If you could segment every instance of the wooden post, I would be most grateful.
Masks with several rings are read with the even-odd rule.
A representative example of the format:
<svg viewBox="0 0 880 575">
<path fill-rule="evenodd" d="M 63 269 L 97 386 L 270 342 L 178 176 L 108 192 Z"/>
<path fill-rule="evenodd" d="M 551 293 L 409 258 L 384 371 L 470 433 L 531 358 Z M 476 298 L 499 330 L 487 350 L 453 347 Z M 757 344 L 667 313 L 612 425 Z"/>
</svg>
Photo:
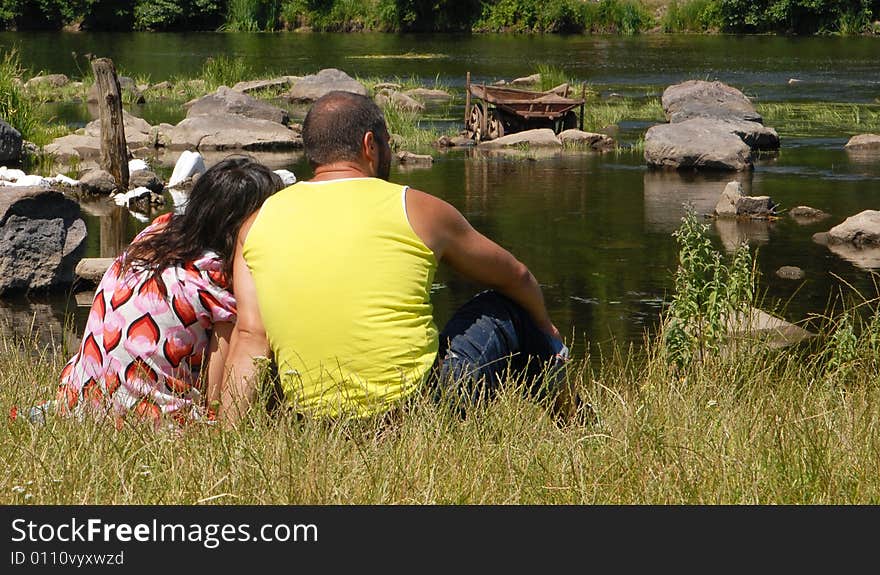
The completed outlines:
<svg viewBox="0 0 880 575">
<path fill-rule="evenodd" d="M 466 93 L 465 112 L 464 116 L 465 124 L 466 129 L 469 121 L 470 108 L 471 106 L 470 85 L 470 73 L 469 70 L 466 74 Z"/>
<path fill-rule="evenodd" d="M 99 99 L 98 104 L 101 127 L 101 168 L 113 176 L 120 191 L 127 191 L 129 182 L 128 151 L 125 139 L 121 90 L 114 64 L 111 59 L 103 58 L 91 60 L 91 64 L 99 91 Z"/>
<path fill-rule="evenodd" d="M 580 110 L 579 129 L 583 132 L 584 126 L 584 112 L 585 100 L 586 84 L 582 84 L 582 88 L 581 97 L 582 102 L 580 106 Z"/>
</svg>

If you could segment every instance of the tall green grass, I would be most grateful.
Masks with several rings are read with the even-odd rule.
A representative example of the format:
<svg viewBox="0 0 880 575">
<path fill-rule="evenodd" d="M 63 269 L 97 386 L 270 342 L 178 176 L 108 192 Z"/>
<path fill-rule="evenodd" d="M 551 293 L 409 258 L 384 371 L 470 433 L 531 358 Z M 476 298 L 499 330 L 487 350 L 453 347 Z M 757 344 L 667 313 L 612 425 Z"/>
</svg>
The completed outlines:
<svg viewBox="0 0 880 575">
<path fill-rule="evenodd" d="M 543 408 L 527 399 L 512 385 L 504 388 L 499 397 L 464 419 L 425 398 L 417 398 L 391 422 L 377 420 L 325 423 L 257 410 L 239 429 L 226 431 L 203 425 L 157 431 L 131 422 L 118 431 L 108 424 L 50 417 L 42 427 L 3 416 L 0 451 L 6 466 L 0 477 L 0 504 L 790 504 L 876 504 L 880 499 L 880 479 L 875 471 L 880 453 L 880 390 L 876 385 L 876 365 L 851 361 L 847 379 L 826 378 L 823 364 L 796 350 L 709 356 L 683 379 L 677 376 L 654 347 L 644 357 L 613 354 L 594 367 L 584 362 L 573 369 L 581 394 L 592 410 L 571 425 L 558 427 Z M 64 357 L 33 355 L 33 349 L 6 341 L 0 374 L 0 409 L 7 415 L 13 405 L 28 405 L 50 396 Z"/>
<path fill-rule="evenodd" d="M 6 467 L 0 477 L 0 504 L 752 504 L 877 504 L 880 500 L 880 386 L 875 385 L 880 362 L 880 319 L 877 296 L 858 295 L 845 309 L 830 312 L 821 332 L 806 345 L 775 349 L 758 345 L 727 347 L 723 353 L 710 348 L 684 372 L 669 360 L 664 333 L 646 337 L 643 352 L 618 348 L 603 356 L 573 364 L 569 373 L 585 405 L 575 420 L 567 424 L 556 423 L 544 405 L 527 398 L 514 380 L 507 381 L 498 396 L 462 417 L 455 410 L 424 395 L 414 398 L 390 418 L 331 422 L 300 419 L 282 410 L 270 411 L 259 404 L 237 429 L 224 430 L 207 424 L 155 429 L 128 420 L 118 432 L 110 423 L 50 417 L 40 426 L 27 421 L 26 408 L 54 395 L 58 375 L 67 355 L 62 349 L 40 346 L 33 337 L 6 335 L 0 339 L 0 455 Z M 696 228 L 679 234 L 682 243 L 701 244 L 704 232 Z"/>
<path fill-rule="evenodd" d="M 880 104 L 794 102 L 757 104 L 756 108 L 763 118 L 766 125 L 774 127 L 782 137 L 821 135 L 826 136 L 852 135 L 858 133 L 880 131 Z"/>
<path fill-rule="evenodd" d="M 38 104 L 27 97 L 22 84 L 24 72 L 21 66 L 17 50 L 11 50 L 5 53 L 0 64 L 0 117 L 21 133 L 23 139 L 30 140 L 39 134 L 42 120 L 39 111 Z"/>
<path fill-rule="evenodd" d="M 669 33 L 718 31 L 723 21 L 719 11 L 717 0 L 672 0 L 666 7 L 665 11 L 660 20 L 660 25 L 663 31 Z"/>
<path fill-rule="evenodd" d="M 206 59 L 202 66 L 201 73 L 201 79 L 205 80 L 208 91 L 212 91 L 222 85 L 230 87 L 241 81 L 249 80 L 254 78 L 254 71 L 245 58 L 240 56 L 217 56 Z"/>
<path fill-rule="evenodd" d="M 13 49 L 6 52 L 0 62 L 0 117 L 19 132 L 24 140 L 31 142 L 41 147 L 50 142 L 56 137 L 65 134 L 68 130 L 45 113 L 41 100 L 30 95 L 22 83 L 26 71 L 22 68 L 17 50 Z"/>
</svg>

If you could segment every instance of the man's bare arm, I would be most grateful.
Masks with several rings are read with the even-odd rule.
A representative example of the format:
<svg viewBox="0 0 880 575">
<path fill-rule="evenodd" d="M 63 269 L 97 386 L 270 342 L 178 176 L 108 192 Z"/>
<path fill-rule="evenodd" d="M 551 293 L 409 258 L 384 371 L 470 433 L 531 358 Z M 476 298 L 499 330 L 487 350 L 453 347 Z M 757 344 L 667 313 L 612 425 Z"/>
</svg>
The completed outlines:
<svg viewBox="0 0 880 575">
<path fill-rule="evenodd" d="M 227 426 L 233 426 L 245 416 L 256 395 L 259 374 L 254 361 L 258 357 L 267 357 L 270 353 L 267 337 L 257 302 L 256 289 L 253 278 L 242 254 L 244 240 L 257 214 L 245 221 L 239 233 L 233 263 L 233 289 L 237 304 L 237 320 L 231 336 L 230 348 L 224 369 L 225 377 L 220 400 L 219 419 Z"/>
<path fill-rule="evenodd" d="M 469 279 L 496 290 L 520 304 L 531 316 L 541 330 L 561 340 L 559 332 L 550 319 L 539 284 L 528 268 L 508 251 L 473 228 L 460 212 L 450 204 L 426 193 L 411 189 L 407 193 L 407 209 L 413 229 L 438 258 Z"/>
</svg>

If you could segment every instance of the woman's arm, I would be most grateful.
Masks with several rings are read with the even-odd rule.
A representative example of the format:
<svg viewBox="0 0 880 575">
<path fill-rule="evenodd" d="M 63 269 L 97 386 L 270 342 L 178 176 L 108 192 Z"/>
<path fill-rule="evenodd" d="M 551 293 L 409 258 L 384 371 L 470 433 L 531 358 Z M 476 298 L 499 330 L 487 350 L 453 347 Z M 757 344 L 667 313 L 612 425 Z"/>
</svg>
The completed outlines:
<svg viewBox="0 0 880 575">
<path fill-rule="evenodd" d="M 231 334 L 235 325 L 231 322 L 218 322 L 214 326 L 207 354 L 207 372 L 206 405 L 209 414 L 216 414 L 219 407 L 224 372 L 223 368 L 228 354 Z"/>
</svg>

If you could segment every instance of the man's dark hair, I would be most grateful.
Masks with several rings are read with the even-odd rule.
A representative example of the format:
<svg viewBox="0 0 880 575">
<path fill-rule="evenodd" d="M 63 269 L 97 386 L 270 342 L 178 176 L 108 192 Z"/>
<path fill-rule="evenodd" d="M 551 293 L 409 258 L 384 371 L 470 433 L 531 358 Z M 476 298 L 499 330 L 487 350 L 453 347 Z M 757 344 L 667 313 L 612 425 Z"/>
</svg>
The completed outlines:
<svg viewBox="0 0 880 575">
<path fill-rule="evenodd" d="M 134 243 L 127 249 L 124 267 L 137 266 L 151 270 L 154 275 L 159 275 L 167 267 L 185 265 L 201 256 L 204 251 L 213 250 L 223 259 L 223 272 L 231 280 L 232 262 L 237 236 L 243 222 L 260 207 L 265 199 L 284 187 L 280 177 L 264 165 L 249 157 L 231 156 L 217 163 L 198 178 L 191 191 L 182 213 L 174 215 L 166 226 Z"/>
<path fill-rule="evenodd" d="M 306 157 L 313 167 L 341 161 L 359 161 L 364 134 L 372 132 L 379 139 L 388 131 L 382 110 L 371 99 L 358 94 L 342 91 L 332 91 L 315 101 L 304 120 L 302 134 Z"/>
</svg>

